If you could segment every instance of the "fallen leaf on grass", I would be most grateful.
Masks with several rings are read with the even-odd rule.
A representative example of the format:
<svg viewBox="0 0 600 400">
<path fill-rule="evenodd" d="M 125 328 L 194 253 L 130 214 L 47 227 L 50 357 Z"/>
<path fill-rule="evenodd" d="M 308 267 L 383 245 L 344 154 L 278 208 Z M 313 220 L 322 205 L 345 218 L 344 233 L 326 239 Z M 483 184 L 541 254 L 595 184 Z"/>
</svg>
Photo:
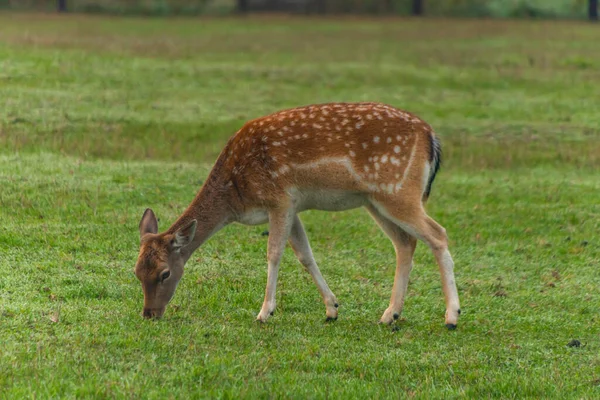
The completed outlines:
<svg viewBox="0 0 600 400">
<path fill-rule="evenodd" d="M 50 321 L 54 323 L 58 323 L 60 320 L 60 310 L 58 310 L 54 312 L 49 316 Z"/>
</svg>

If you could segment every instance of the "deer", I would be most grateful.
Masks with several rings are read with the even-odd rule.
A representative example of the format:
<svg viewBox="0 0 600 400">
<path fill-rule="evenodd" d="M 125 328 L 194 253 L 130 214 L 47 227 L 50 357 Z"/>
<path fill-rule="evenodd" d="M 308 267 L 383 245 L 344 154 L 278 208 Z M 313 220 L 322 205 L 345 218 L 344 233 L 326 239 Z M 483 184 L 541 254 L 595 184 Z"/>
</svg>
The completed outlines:
<svg viewBox="0 0 600 400">
<path fill-rule="evenodd" d="M 300 263 L 311 276 L 326 307 L 326 321 L 337 320 L 339 303 L 320 271 L 298 214 L 306 210 L 341 211 L 364 207 L 395 247 L 396 265 L 390 303 L 378 322 L 389 325 L 398 319 L 403 309 L 417 240 L 424 242 L 431 250 L 438 264 L 446 306 L 445 324 L 448 329 L 456 329 L 460 308 L 454 273 L 454 261 L 449 251 L 447 230 L 426 214 L 425 207 L 441 163 L 441 144 L 431 126 L 414 114 L 383 103 L 361 102 L 313 104 L 284 110 L 246 122 L 226 143 L 204 183 L 186 209 L 166 231 L 159 233 L 157 218 L 150 208 L 145 210 L 139 224 L 140 248 L 134 271 L 142 286 L 144 301 L 142 314 L 144 318 L 161 318 L 183 274 L 185 264 L 198 248 L 221 229 L 230 224 L 256 225 L 268 223 L 267 258 L 267 280 L 263 304 L 255 320 L 265 323 L 276 309 L 276 289 L 281 258 L 288 241 Z"/>
</svg>

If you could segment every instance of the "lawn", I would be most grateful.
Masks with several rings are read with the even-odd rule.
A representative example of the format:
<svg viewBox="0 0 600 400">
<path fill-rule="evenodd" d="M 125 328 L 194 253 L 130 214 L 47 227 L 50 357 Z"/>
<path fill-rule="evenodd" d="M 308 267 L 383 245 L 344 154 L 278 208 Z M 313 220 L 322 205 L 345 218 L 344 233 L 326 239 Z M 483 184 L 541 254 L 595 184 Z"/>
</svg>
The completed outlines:
<svg viewBox="0 0 600 400">
<path fill-rule="evenodd" d="M 277 17 L 202 19 L 147 19 L 0 13 L 0 398 L 525 398 L 598 398 L 600 394 L 600 111 L 598 27 L 584 22 L 493 21 L 428 19 L 312 19 Z M 163 320 L 142 320 L 142 290 L 133 272 L 139 244 L 138 222 L 146 206 L 154 208 L 163 230 L 183 211 L 201 185 L 223 144 L 246 120 L 283 108 L 320 101 L 382 101 L 416 113 L 433 125 L 443 142 L 444 165 L 435 183 L 427 211 L 447 229 L 455 262 L 462 314 L 456 331 L 444 327 L 444 304 L 439 275 L 432 256 L 423 244 L 418 245 L 403 317 L 392 327 L 376 324 L 389 302 L 395 264 L 393 248 L 363 209 L 340 213 L 307 212 L 302 215 L 318 264 L 340 303 L 340 319 L 325 324 L 325 308 L 314 284 L 288 248 L 280 272 L 276 312 L 266 325 L 254 322 L 263 300 L 266 272 L 266 227 L 228 226 L 195 253 Z"/>
</svg>

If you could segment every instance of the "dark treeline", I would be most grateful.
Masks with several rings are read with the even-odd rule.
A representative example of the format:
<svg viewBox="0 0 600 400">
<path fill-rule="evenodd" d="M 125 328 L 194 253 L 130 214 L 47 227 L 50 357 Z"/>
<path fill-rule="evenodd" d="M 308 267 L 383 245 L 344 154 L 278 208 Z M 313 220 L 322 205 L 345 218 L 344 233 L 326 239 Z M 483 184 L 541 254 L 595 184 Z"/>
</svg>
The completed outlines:
<svg viewBox="0 0 600 400">
<path fill-rule="evenodd" d="M 580 18 L 587 16 L 592 21 L 598 21 L 598 0 L 577 0 L 549 1 L 545 4 L 538 2 L 524 0 L 518 1 L 507 1 L 502 7 L 498 7 L 499 1 L 473 0 L 458 1 L 454 0 L 284 0 L 236 0 L 230 4 L 234 7 L 230 9 L 219 8 L 216 12 L 222 13 L 235 12 L 241 14 L 261 12 L 279 12 L 309 14 L 361 14 L 433 16 L 494 17 Z M 215 8 L 210 6 L 216 2 L 209 0 L 166 0 L 150 2 L 123 0 L 4 0 L 4 7 L 20 9 L 35 8 L 48 8 L 54 1 L 56 9 L 60 12 L 72 11 L 123 14 L 158 15 L 199 14 L 215 12 Z"/>
</svg>

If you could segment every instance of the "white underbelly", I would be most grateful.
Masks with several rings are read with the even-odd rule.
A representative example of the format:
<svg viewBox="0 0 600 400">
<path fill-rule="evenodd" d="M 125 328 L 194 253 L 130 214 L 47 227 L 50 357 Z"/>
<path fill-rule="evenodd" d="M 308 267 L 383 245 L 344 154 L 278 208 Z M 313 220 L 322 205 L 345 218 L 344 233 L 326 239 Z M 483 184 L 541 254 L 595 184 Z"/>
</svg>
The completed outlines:
<svg viewBox="0 0 600 400">
<path fill-rule="evenodd" d="M 360 207 L 366 205 L 368 201 L 365 194 L 342 191 L 322 190 L 305 190 L 291 189 L 289 192 L 292 198 L 292 203 L 296 212 L 299 212 L 310 209 L 328 211 L 343 211 Z"/>
<path fill-rule="evenodd" d="M 306 210 L 343 211 L 365 206 L 368 202 L 366 195 L 361 193 L 354 193 L 341 191 L 321 190 L 306 190 L 290 189 L 288 192 L 291 198 L 293 210 L 294 213 L 299 213 Z M 243 214 L 238 216 L 238 222 L 247 225 L 259 225 L 268 222 L 268 209 L 255 208 L 247 211 Z"/>
</svg>

